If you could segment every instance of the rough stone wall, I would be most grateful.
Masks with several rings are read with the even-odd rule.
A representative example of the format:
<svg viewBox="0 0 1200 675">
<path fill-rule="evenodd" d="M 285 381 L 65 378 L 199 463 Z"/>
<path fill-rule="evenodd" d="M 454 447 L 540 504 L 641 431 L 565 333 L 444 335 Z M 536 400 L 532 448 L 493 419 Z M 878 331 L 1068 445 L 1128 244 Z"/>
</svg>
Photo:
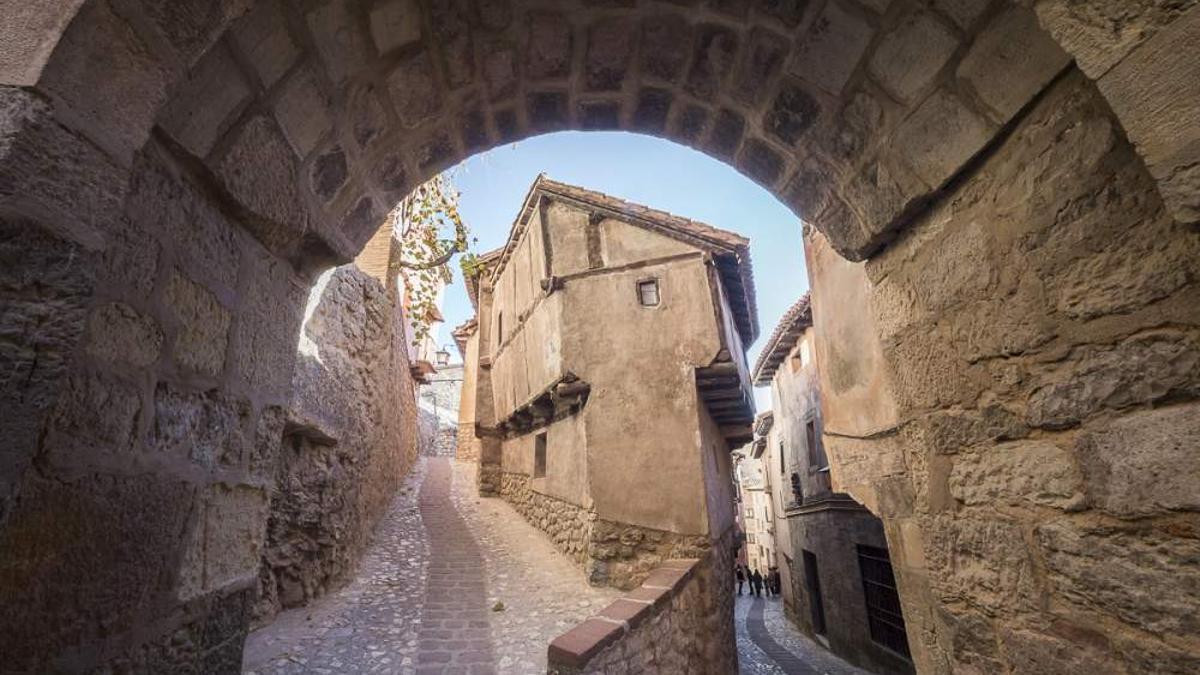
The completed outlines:
<svg viewBox="0 0 1200 675">
<path fill-rule="evenodd" d="M 456 428 L 455 450 L 454 454 L 455 458 L 461 461 L 474 462 L 479 462 L 480 444 L 479 440 L 475 435 L 475 427 L 474 423 L 460 423 Z"/>
<path fill-rule="evenodd" d="M 1021 672 L 1189 672 L 1200 668 L 1197 632 L 1200 544 L 1200 462 L 1197 418 L 1200 411 L 1200 234 L 1172 220 L 1146 171 L 1093 84 L 1074 72 L 1057 81 L 997 149 L 915 222 L 911 230 L 863 267 L 887 381 L 895 421 L 891 429 L 827 428 L 835 482 L 856 484 L 852 491 L 885 520 L 917 667 L 926 672 L 1015 670 Z M 836 338 L 823 350 L 826 419 L 839 418 L 837 398 L 872 376 L 852 354 L 838 354 Z M 815 319 L 844 307 L 814 273 Z"/>
<path fill-rule="evenodd" d="M 304 330 L 319 352 L 299 355 L 293 382 L 294 396 L 277 461 L 260 582 L 260 600 L 254 612 L 259 621 L 267 620 L 280 609 L 300 605 L 336 587 L 354 570 L 373 530 L 416 457 L 415 396 L 407 359 L 402 312 L 394 293 L 354 265 L 339 267 L 329 280 Z"/>
<path fill-rule="evenodd" d="M 0 351 L 4 356 L 4 396 L 17 395 L 20 405 L 0 413 L 6 434 L 4 498 L 0 502 L 0 595 L 10 611 L 0 612 L 0 647 L 7 669 L 35 671 L 81 671 L 100 667 L 217 672 L 237 669 L 258 562 L 307 280 L 263 246 L 223 210 L 171 149 L 153 142 L 131 158 L 132 181 L 120 188 L 110 183 L 121 175 L 46 115 L 45 104 L 25 93 L 2 90 L 4 122 L 20 138 L 0 145 L 9 150 L 27 145 L 32 157 L 61 164 L 56 191 L 76 201 L 52 229 L 33 220 L 3 216 L 3 324 Z"/>
<path fill-rule="evenodd" d="M 438 371 L 430 375 L 428 383 L 419 386 L 420 447 L 422 455 L 455 457 L 458 443 L 458 413 L 462 397 L 463 377 L 463 365 L 458 365 L 441 366 Z"/>
<path fill-rule="evenodd" d="M 664 560 L 702 555 L 708 548 L 707 537 L 689 536 L 598 519 L 594 511 L 541 493 L 531 489 L 529 475 L 504 471 L 500 478 L 500 496 L 507 501 L 532 524 L 548 534 L 557 548 L 586 568 L 589 583 L 627 589 L 635 587 Z"/>
<path fill-rule="evenodd" d="M 732 530 L 700 559 L 662 561 L 645 579 L 641 586 L 604 609 L 599 615 L 553 641 L 549 653 L 549 673 L 556 675 L 627 673 L 669 674 L 686 673 L 725 675 L 738 672 L 734 622 L 733 595 L 729 591 L 732 580 L 735 550 Z"/>
</svg>

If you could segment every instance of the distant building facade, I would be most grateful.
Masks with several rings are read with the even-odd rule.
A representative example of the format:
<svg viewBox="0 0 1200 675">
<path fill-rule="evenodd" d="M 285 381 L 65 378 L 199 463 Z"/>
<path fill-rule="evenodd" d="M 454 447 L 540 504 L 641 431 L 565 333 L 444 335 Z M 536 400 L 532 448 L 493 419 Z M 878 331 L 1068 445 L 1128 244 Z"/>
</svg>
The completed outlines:
<svg viewBox="0 0 1200 675">
<path fill-rule="evenodd" d="M 479 323 L 459 330 L 468 363 L 466 380 L 474 379 L 476 395 L 462 407 L 480 442 L 480 493 L 501 495 L 586 569 L 591 582 L 631 588 L 666 558 L 714 556 L 717 578 L 731 576 L 737 534 L 730 449 L 750 441 L 753 403 L 743 345 L 756 338 L 757 321 L 747 241 L 739 235 L 540 177 L 531 188 L 504 250 L 486 259 L 486 268 L 475 281 Z"/>
<path fill-rule="evenodd" d="M 913 673 L 903 618 L 882 522 L 849 496 L 832 491 L 823 439 L 818 371 L 813 342 L 813 317 L 807 294 L 788 310 L 768 340 L 753 371 L 755 386 L 771 386 L 772 424 L 758 426 L 752 455 L 761 462 L 770 508 L 775 524 L 775 562 L 779 569 L 787 614 L 803 631 L 840 656 L 878 673 Z"/>
<path fill-rule="evenodd" d="M 424 381 L 419 387 L 418 412 L 421 453 L 426 456 L 455 457 L 459 438 L 459 418 L 465 371 L 464 364 L 435 365 L 436 370 L 424 375 Z"/>
</svg>

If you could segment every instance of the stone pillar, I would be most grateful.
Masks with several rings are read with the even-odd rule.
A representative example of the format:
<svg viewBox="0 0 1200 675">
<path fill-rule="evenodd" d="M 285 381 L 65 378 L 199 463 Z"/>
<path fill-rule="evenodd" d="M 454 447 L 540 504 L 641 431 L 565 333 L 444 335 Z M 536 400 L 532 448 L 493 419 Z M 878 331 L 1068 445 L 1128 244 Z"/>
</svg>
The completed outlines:
<svg viewBox="0 0 1200 675">
<path fill-rule="evenodd" d="M 484 279 L 479 286 L 477 347 L 479 356 L 477 361 L 475 405 L 476 417 L 475 429 L 479 442 L 479 458 L 478 481 L 480 494 L 486 496 L 498 496 L 500 491 L 502 451 L 500 433 L 497 426 L 491 377 L 491 311 L 493 299 L 493 291 L 490 281 Z"/>
</svg>

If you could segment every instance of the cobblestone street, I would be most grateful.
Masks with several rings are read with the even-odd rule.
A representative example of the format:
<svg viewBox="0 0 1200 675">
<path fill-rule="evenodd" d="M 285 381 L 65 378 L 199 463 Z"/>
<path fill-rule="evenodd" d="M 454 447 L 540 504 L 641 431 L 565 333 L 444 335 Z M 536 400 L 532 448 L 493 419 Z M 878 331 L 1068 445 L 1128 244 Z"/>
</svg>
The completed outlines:
<svg viewBox="0 0 1200 675">
<path fill-rule="evenodd" d="M 393 503 L 356 577 L 345 587 L 305 607 L 281 612 L 274 622 L 252 633 L 246 643 L 243 672 L 256 674 L 297 673 L 446 673 L 528 675 L 546 672 L 546 646 L 555 637 L 597 612 L 621 594 L 617 590 L 587 586 L 583 572 L 501 499 L 480 499 L 475 493 L 473 465 L 432 456 L 420 460 Z M 789 673 L 862 674 L 795 631 L 784 617 L 779 600 L 753 600 L 743 595 L 736 604 L 740 672 L 755 675 Z"/>
</svg>

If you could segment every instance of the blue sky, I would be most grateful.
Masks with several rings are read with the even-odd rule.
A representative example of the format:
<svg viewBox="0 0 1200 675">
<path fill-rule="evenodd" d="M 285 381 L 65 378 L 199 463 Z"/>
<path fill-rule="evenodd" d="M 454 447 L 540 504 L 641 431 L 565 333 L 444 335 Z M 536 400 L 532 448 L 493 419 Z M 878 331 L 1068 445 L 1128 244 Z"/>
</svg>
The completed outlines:
<svg viewBox="0 0 1200 675">
<path fill-rule="evenodd" d="M 808 287 L 801 242 L 801 221 L 775 197 L 727 165 L 687 147 L 653 137 L 617 132 L 563 132 L 535 137 L 474 156 L 450 171 L 460 193 L 460 211 L 478 241 L 479 253 L 503 245 L 522 200 L 537 174 L 544 171 L 552 179 L 578 185 L 730 230 L 749 238 L 756 282 L 761 338 L 749 349 L 750 364 L 782 314 Z M 443 311 L 446 321 L 438 340 L 451 345 L 450 330 L 473 315 L 457 265 L 453 265 L 455 281 L 447 291 Z M 760 408 L 770 401 L 764 390 L 758 390 Z"/>
</svg>

